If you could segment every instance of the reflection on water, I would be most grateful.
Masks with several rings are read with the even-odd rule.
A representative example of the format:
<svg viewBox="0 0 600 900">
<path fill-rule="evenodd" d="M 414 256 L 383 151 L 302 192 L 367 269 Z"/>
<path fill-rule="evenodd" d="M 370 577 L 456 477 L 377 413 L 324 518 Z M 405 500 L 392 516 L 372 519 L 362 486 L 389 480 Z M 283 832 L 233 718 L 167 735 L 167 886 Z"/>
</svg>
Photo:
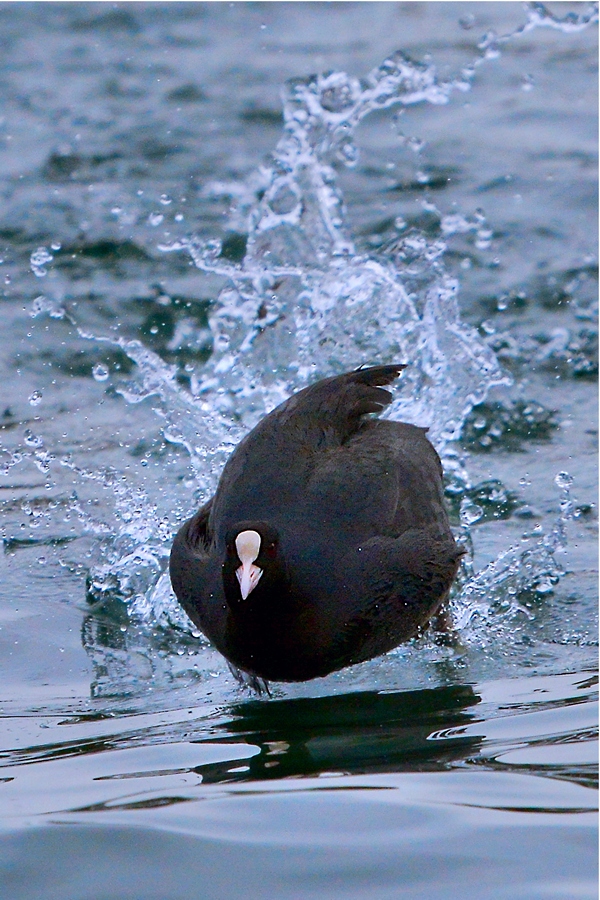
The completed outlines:
<svg viewBox="0 0 600 900">
<path fill-rule="evenodd" d="M 466 758 L 480 746 L 480 738 L 461 735 L 461 727 L 473 718 L 468 709 L 478 703 L 479 698 L 469 686 L 459 686 L 405 694 L 368 692 L 318 698 L 245 703 L 229 708 L 230 719 L 221 726 L 228 734 L 228 740 L 243 737 L 244 741 L 261 749 L 244 766 L 231 768 L 231 763 L 202 765 L 195 769 L 205 783 L 217 783 L 285 778 L 321 774 L 353 774 L 400 771 L 443 771 L 452 761 Z M 444 728 L 453 727 L 454 735 L 441 745 L 431 740 L 432 733 L 443 723 Z"/>
<path fill-rule="evenodd" d="M 76 716 L 55 723 L 63 739 L 4 755 L 2 790 L 8 835 L 0 835 L 0 867 L 11 898 L 90 897 L 79 880 L 82 870 L 98 892 L 106 882 L 132 894 L 144 898 L 186 896 L 192 882 L 207 884 L 207 897 L 237 896 L 264 897 L 266 893 L 288 900 L 311 896 L 312 884 L 322 897 L 337 883 L 343 896 L 367 900 L 376 888 L 391 899 L 401 887 L 417 900 L 434 896 L 453 900 L 458 884 L 463 897 L 496 899 L 549 897 L 559 886 L 565 896 L 593 900 L 596 842 L 597 721 L 596 676 L 551 676 L 409 692 L 364 692 L 318 698 L 237 702 L 212 709 L 184 709 L 151 715 L 127 714 L 117 717 Z M 481 860 L 486 859 L 486 883 L 481 885 Z M 143 887 L 150 872 L 153 886 Z M 51 827 L 30 828 L 41 821 Z"/>
<path fill-rule="evenodd" d="M 85 769 L 101 780 L 143 779 L 194 773 L 196 785 L 238 784 L 311 777 L 340 778 L 338 786 L 352 783 L 352 776 L 404 772 L 444 772 L 473 766 L 478 770 L 515 772 L 567 780 L 587 787 L 597 785 L 597 676 L 580 674 L 496 681 L 474 686 L 458 685 L 415 691 L 366 691 L 297 699 L 248 700 L 216 705 L 212 710 L 186 708 L 144 715 L 124 709 L 120 715 L 89 714 L 54 720 L 60 739 L 4 753 L 5 774 L 22 777 L 26 768 L 44 760 L 62 766 L 62 761 L 80 756 Z M 138 800 L 144 789 L 141 785 L 134 790 Z M 104 750 L 117 755 L 97 757 Z"/>
</svg>

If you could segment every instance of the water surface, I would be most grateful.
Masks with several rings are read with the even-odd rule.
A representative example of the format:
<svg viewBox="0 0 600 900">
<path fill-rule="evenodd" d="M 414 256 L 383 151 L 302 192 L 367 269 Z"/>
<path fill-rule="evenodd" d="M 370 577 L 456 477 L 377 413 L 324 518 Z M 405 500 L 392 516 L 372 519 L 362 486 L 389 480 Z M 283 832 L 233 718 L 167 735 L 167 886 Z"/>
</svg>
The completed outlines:
<svg viewBox="0 0 600 900">
<path fill-rule="evenodd" d="M 321 898 L 587 898 L 596 896 L 597 445 L 597 41 L 594 8 L 587 4 L 433 3 L 2 4 L 0 277 L 3 317 L 0 414 L 4 553 L 0 557 L 2 884 L 7 898 L 145 898 L 234 897 Z M 271 699 L 241 686 L 176 606 L 165 572 L 172 534 L 212 489 L 230 448 L 267 409 L 317 376 L 400 358 L 409 362 L 390 415 L 427 425 L 444 461 L 452 524 L 469 552 L 451 603 L 455 635 L 426 634 L 379 659 L 306 684 L 273 686 Z"/>
</svg>

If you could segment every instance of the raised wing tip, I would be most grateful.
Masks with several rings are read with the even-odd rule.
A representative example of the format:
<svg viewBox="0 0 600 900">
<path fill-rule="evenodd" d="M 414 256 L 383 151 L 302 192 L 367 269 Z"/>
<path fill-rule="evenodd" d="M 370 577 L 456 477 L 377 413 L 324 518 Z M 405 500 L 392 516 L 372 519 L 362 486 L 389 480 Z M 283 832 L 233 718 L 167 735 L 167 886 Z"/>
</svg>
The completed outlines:
<svg viewBox="0 0 600 900">
<path fill-rule="evenodd" d="M 382 385 L 389 384 L 397 378 L 401 371 L 407 367 L 407 364 L 395 364 L 370 367 L 360 367 L 352 373 L 353 379 L 361 383 L 372 385 Z"/>
</svg>

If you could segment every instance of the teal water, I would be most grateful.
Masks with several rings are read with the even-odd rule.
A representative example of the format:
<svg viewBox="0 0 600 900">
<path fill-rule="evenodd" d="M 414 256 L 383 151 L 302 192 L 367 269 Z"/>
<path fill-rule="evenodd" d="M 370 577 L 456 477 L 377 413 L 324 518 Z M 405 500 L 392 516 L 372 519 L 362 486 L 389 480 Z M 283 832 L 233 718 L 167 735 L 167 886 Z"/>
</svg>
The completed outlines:
<svg viewBox="0 0 600 900">
<path fill-rule="evenodd" d="M 0 502 L 4 553 L 0 554 L 0 895 L 15 900 L 168 900 L 250 898 L 585 900 L 597 896 L 597 40 L 595 7 L 586 4 L 434 3 L 0 4 L 2 107 L 0 111 L 0 276 L 3 334 L 0 343 Z M 391 414 L 427 424 L 443 458 L 452 524 L 469 553 L 451 601 L 452 636 L 427 633 L 386 656 L 304 685 L 273 685 L 271 698 L 243 687 L 177 608 L 165 572 L 172 534 L 213 488 L 228 451 L 265 410 L 314 377 L 399 355 L 410 362 Z"/>
<path fill-rule="evenodd" d="M 595 751 L 592 738 L 596 728 L 595 677 L 556 675 L 412 691 L 354 692 L 337 696 L 268 701 L 241 699 L 234 705 L 112 717 L 32 718 L 20 728 L 25 746 L 4 755 L 3 888 L 10 897 L 189 897 L 275 896 L 280 897 L 456 897 L 458 890 L 470 897 L 589 897 L 595 891 Z"/>
</svg>

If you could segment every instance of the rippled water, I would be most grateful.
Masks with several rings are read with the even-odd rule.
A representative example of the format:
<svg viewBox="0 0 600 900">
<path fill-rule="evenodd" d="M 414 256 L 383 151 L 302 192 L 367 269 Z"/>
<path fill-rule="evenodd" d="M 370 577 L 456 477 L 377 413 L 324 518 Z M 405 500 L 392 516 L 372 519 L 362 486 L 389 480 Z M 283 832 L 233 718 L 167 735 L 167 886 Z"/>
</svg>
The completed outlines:
<svg viewBox="0 0 600 900">
<path fill-rule="evenodd" d="M 597 615 L 596 472 L 597 416 L 597 65 L 596 8 L 587 4 L 431 3 L 324 4 L 1 4 L 2 84 L 0 245 L 3 322 L 0 500 L 4 523 L 0 604 L 3 740 L 2 881 L 10 898 L 182 897 L 248 897 L 581 898 L 595 896 Z M 468 553 L 450 605 L 455 631 L 450 639 L 431 632 L 379 659 L 303 685 L 274 685 L 271 700 L 242 687 L 177 607 L 165 571 L 172 534 L 214 487 L 227 452 L 266 410 L 314 378 L 371 362 L 409 362 L 389 415 L 428 425 L 443 460 L 453 524 Z"/>
</svg>

